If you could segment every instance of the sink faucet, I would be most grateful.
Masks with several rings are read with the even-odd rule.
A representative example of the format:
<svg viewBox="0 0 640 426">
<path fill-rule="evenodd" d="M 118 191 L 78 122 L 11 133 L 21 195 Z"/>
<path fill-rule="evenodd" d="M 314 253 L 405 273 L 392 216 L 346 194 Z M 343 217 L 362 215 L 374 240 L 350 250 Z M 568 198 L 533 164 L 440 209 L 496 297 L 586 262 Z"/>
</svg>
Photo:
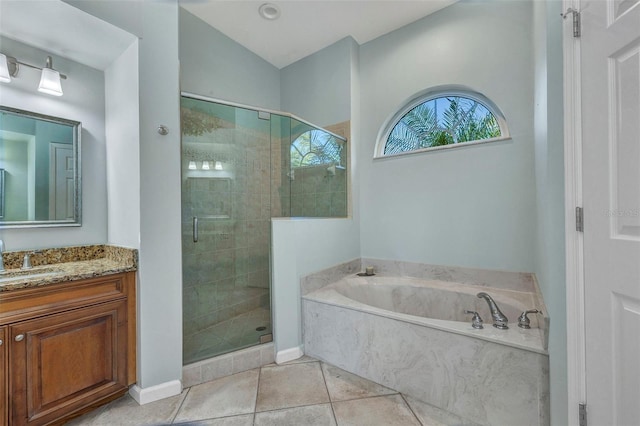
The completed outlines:
<svg viewBox="0 0 640 426">
<path fill-rule="evenodd" d="M 4 244 L 2 240 L 0 240 L 0 272 L 6 271 L 5 270 L 3 260 Z"/>
<path fill-rule="evenodd" d="M 499 329 L 508 329 L 508 320 L 506 316 L 502 313 L 491 296 L 484 292 L 477 293 L 477 298 L 482 298 L 486 300 L 489 306 L 494 323 L 493 326 Z"/>
<path fill-rule="evenodd" d="M 23 270 L 27 270 L 32 269 L 31 255 L 32 256 L 38 254 L 42 254 L 42 251 L 38 250 L 37 250 L 25 254 L 23 258 L 23 265 L 21 269 Z"/>
</svg>

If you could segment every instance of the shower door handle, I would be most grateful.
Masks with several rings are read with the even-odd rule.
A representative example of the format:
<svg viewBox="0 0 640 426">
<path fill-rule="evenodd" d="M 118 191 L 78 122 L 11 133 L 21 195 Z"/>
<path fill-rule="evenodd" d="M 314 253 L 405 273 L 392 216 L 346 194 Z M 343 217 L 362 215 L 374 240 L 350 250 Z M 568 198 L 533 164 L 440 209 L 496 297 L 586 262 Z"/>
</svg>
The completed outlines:
<svg viewBox="0 0 640 426">
<path fill-rule="evenodd" d="M 199 217 L 195 216 L 193 218 L 193 242 L 196 243 L 198 242 L 198 218 Z"/>
</svg>

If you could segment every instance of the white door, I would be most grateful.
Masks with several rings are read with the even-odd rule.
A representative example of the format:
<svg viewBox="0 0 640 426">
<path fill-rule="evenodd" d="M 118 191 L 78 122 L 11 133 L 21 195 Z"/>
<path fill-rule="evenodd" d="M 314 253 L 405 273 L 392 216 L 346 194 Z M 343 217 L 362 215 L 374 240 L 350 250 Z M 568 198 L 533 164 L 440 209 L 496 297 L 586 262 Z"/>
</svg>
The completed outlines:
<svg viewBox="0 0 640 426">
<path fill-rule="evenodd" d="M 50 145 L 50 165 L 49 198 L 49 220 L 69 220 L 74 218 L 74 195 L 75 191 L 73 147 L 69 144 L 65 144 L 52 142 Z"/>
<path fill-rule="evenodd" d="M 640 0 L 592 0 L 581 2 L 582 31 L 580 49 L 583 169 L 585 324 L 586 348 L 586 385 L 588 425 L 640 425 Z"/>
</svg>

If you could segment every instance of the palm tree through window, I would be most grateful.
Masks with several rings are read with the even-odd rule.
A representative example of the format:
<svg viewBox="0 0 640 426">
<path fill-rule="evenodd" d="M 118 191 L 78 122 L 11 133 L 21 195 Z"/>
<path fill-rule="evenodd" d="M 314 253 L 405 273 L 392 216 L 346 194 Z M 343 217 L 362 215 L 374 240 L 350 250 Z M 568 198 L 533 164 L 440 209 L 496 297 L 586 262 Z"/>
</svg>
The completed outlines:
<svg viewBox="0 0 640 426">
<path fill-rule="evenodd" d="M 405 153 L 450 145 L 503 139 L 509 137 L 504 118 L 491 101 L 485 99 L 482 95 L 470 92 L 467 96 L 459 90 L 454 90 L 449 93 L 445 90 L 435 90 L 416 98 L 396 114 L 395 119 L 390 122 L 384 141 L 384 146 L 380 155 L 384 156 Z"/>
<path fill-rule="evenodd" d="M 304 132 L 293 141 L 291 145 L 291 166 L 294 168 L 307 166 L 324 165 L 341 165 L 344 145 L 344 142 L 330 134 L 321 130 L 315 129 Z"/>
</svg>

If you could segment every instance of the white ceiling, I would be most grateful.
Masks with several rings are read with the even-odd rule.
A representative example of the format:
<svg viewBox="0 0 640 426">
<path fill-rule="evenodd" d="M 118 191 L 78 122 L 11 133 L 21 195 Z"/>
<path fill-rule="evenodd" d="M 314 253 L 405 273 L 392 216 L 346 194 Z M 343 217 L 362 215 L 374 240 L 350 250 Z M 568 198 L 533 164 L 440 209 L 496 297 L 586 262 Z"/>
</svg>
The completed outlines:
<svg viewBox="0 0 640 426">
<path fill-rule="evenodd" d="M 103 71 L 136 39 L 133 35 L 61 1 L 39 0 L 24 1 L 8 0 L 0 0 L 0 35 L 13 39 L 54 54 L 54 64 L 56 55 L 81 63 Z M 40 64 L 32 64 L 40 67 L 44 66 L 45 57 Z M 8 54 L 12 52 L 1 52 Z"/>
<path fill-rule="evenodd" d="M 361 44 L 422 18 L 453 3 L 458 0 L 280 0 L 270 1 L 280 7 L 281 15 L 278 20 L 268 21 L 259 16 L 258 7 L 267 1 L 240 0 L 179 0 L 182 7 L 277 67 L 282 68 L 327 46 L 349 35 Z M 136 39 L 131 34 L 61 1 L 41 0 L 0 0 L 0 35 L 13 39 L 101 70 L 105 69 Z"/>
<path fill-rule="evenodd" d="M 453 3 L 458 0 L 323 0 L 269 0 L 280 8 L 281 16 L 277 20 L 269 21 L 259 16 L 258 7 L 267 1 L 235 0 L 204 1 L 200 0 L 180 0 L 181 6 L 187 10 L 278 68 L 282 68 L 323 48 L 349 35 L 361 44 L 399 28 L 437 11 Z"/>
</svg>

